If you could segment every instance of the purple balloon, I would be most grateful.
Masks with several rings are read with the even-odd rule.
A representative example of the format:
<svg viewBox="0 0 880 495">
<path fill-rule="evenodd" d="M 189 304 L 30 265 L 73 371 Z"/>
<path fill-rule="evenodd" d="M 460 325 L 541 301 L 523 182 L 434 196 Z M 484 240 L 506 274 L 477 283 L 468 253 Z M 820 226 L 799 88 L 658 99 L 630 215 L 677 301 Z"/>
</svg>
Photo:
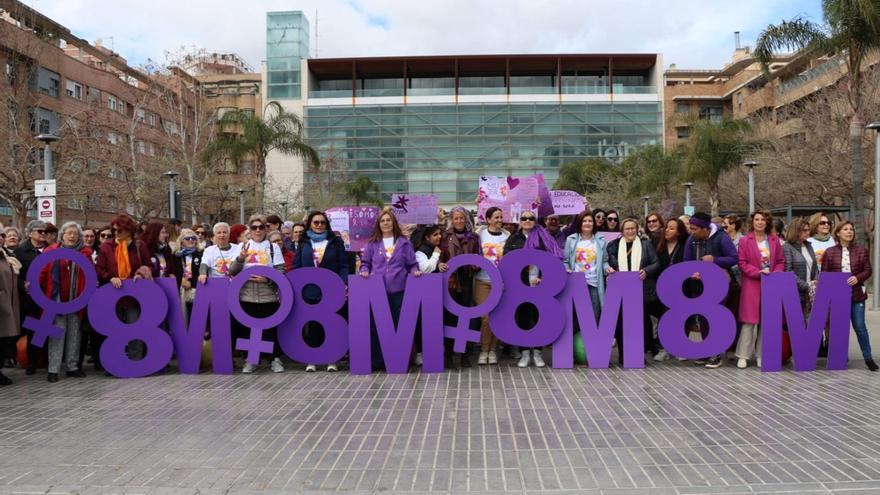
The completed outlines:
<svg viewBox="0 0 880 495">
<path fill-rule="evenodd" d="M 345 285 L 337 273 L 324 268 L 306 267 L 289 272 L 286 276 L 293 289 L 293 295 L 295 299 L 294 309 L 280 325 L 278 329 L 279 344 L 287 356 L 294 360 L 309 364 L 328 364 L 337 362 L 344 357 L 349 348 L 348 335 L 348 325 L 345 319 L 337 313 L 345 305 L 346 291 Z M 314 348 L 308 345 L 303 338 L 303 327 L 310 322 L 320 323 L 326 336 L 320 347 Z M 318 285 L 321 291 L 321 298 L 318 303 L 310 304 L 303 299 L 303 289 L 310 284 Z"/>
<path fill-rule="evenodd" d="M 489 277 L 491 286 L 490 293 L 482 304 L 475 306 L 464 306 L 455 301 L 448 289 L 443 291 L 443 303 L 446 310 L 458 317 L 457 326 L 453 327 L 444 326 L 445 337 L 454 340 L 453 348 L 454 352 L 461 353 L 465 351 L 467 342 L 480 342 L 480 331 L 470 329 L 470 320 L 489 313 L 500 301 L 504 287 L 501 275 L 495 264 L 482 256 L 475 254 L 463 254 L 451 258 L 446 271 L 442 275 L 444 283 L 444 287 L 448 287 L 449 277 L 461 266 L 477 266 L 486 272 Z"/>
<path fill-rule="evenodd" d="M 176 282 L 169 278 L 158 279 L 158 284 L 165 294 L 169 307 L 166 321 L 171 335 L 180 371 L 189 374 L 198 374 L 205 334 L 208 329 L 208 321 L 210 313 L 211 352 L 213 373 L 231 374 L 233 370 L 231 340 L 230 318 L 227 302 L 227 291 L 230 281 L 224 277 L 212 277 L 204 284 L 198 284 L 189 320 L 189 327 L 185 324 Z"/>
<path fill-rule="evenodd" d="M 60 248 L 48 251 L 37 257 L 30 266 L 27 275 L 27 280 L 33 289 L 29 293 L 34 302 L 43 310 L 41 318 L 26 317 L 23 323 L 23 327 L 34 332 L 30 344 L 39 347 L 43 347 L 47 338 L 62 338 L 64 330 L 54 325 L 55 316 L 74 313 L 81 310 L 87 306 L 97 287 L 97 275 L 92 261 L 78 251 L 72 249 Z M 39 275 L 45 266 L 58 260 L 65 260 L 76 264 L 85 279 L 85 283 L 83 291 L 71 301 L 63 302 L 55 301 L 45 294 L 39 282 Z"/>
<path fill-rule="evenodd" d="M 512 345 L 531 347 L 540 347 L 550 344 L 558 338 L 563 329 L 565 318 L 560 303 L 554 297 L 562 291 L 566 285 L 567 273 L 560 260 L 546 251 L 527 249 L 520 249 L 505 255 L 499 264 L 505 289 L 504 297 L 489 315 L 491 327 L 498 339 Z M 515 320 L 515 313 L 518 307 L 525 303 L 533 303 L 538 310 L 538 321 L 532 329 L 521 329 Z M 532 287 L 525 284 L 521 278 L 522 271 L 530 265 L 536 265 L 540 271 L 542 281 L 536 286 Z"/>
<path fill-rule="evenodd" d="M 608 278 L 602 311 L 597 325 L 585 278 L 582 273 L 570 273 L 564 292 L 559 296 L 566 319 L 562 334 L 553 347 L 553 368 L 572 368 L 573 362 L 572 339 L 574 327 L 574 316 L 577 318 L 590 368 L 604 369 L 609 367 L 618 319 L 623 314 L 624 368 L 644 368 L 644 355 L 641 351 L 644 347 L 642 282 L 636 272 L 619 272 Z M 556 350 L 561 342 L 566 346 Z"/>
<path fill-rule="evenodd" d="M 669 308 L 660 320 L 658 327 L 658 335 L 661 343 L 669 354 L 688 359 L 695 359 L 719 355 L 728 349 L 736 337 L 736 321 L 733 314 L 722 304 L 728 292 L 729 281 L 727 273 L 717 265 L 703 261 L 690 261 L 671 265 L 661 275 L 657 284 L 657 290 L 660 301 Z M 700 315 L 705 317 L 709 324 L 709 331 L 706 340 L 699 342 L 694 342 L 689 339 L 685 331 L 687 319 L 694 315 Z M 699 273 L 702 281 L 703 291 L 698 297 L 688 298 L 682 291 L 683 282 L 695 273 Z"/>
<path fill-rule="evenodd" d="M 386 368 L 389 373 L 404 373 L 408 371 L 410 355 L 412 351 L 414 334 L 419 315 L 421 315 L 423 351 L 423 372 L 443 372 L 443 356 L 442 305 L 437 303 L 444 288 L 444 278 L 439 274 L 425 274 L 420 277 L 408 276 L 406 289 L 399 320 L 396 329 L 392 318 L 382 277 L 352 277 L 349 281 L 349 321 L 351 374 L 369 374 L 372 370 L 370 336 L 370 315 L 374 318 Z"/>
<path fill-rule="evenodd" d="M 795 371 L 814 371 L 826 322 L 830 319 L 829 342 L 827 369 L 832 370 L 847 369 L 847 364 L 850 330 L 851 300 L 852 288 L 845 283 L 851 274 L 822 272 L 819 276 L 816 294 L 808 324 L 805 325 L 795 274 L 790 271 L 761 276 L 761 295 L 762 371 L 780 371 L 782 367 L 782 336 L 783 318 L 787 322 Z"/>
<path fill-rule="evenodd" d="M 106 370 L 116 376 L 126 378 L 147 376 L 161 370 L 170 362 L 173 352 L 173 344 L 170 336 L 160 327 L 166 316 L 168 305 L 165 294 L 155 282 L 147 280 L 137 280 L 125 279 L 121 288 L 116 289 L 110 283 L 100 287 L 88 305 L 89 318 L 95 330 L 107 337 L 100 349 L 100 361 Z M 134 298 L 141 309 L 139 318 L 133 324 L 124 323 L 117 318 L 116 307 L 119 300 L 126 296 Z M 144 358 L 136 361 L 129 359 L 126 353 L 127 344 L 135 340 L 143 341 L 146 345 L 146 352 Z"/>
<path fill-rule="evenodd" d="M 239 338 L 236 342 L 236 349 L 247 351 L 246 362 L 253 364 L 258 364 L 260 354 L 265 353 L 271 354 L 274 346 L 272 342 L 263 340 L 263 330 L 278 326 L 288 315 L 293 305 L 293 292 L 289 283 L 282 273 L 275 269 L 267 266 L 252 266 L 244 270 L 234 277 L 230 284 L 227 299 L 231 314 L 243 325 L 250 328 L 249 339 Z M 261 276 L 268 279 L 277 286 L 280 305 L 276 312 L 265 318 L 254 318 L 242 309 L 240 302 L 240 292 L 244 284 L 248 282 L 251 276 Z"/>
</svg>

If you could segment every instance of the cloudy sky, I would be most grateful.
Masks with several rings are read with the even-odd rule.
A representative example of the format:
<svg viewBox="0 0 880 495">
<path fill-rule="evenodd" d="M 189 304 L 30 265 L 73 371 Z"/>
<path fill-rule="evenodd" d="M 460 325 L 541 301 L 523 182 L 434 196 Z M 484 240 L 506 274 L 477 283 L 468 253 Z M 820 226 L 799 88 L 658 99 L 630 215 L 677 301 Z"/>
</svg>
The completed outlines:
<svg viewBox="0 0 880 495">
<path fill-rule="evenodd" d="M 742 31 L 743 45 L 753 45 L 757 35 L 767 24 L 800 15 L 820 21 L 820 0 L 537 0 L 223 0 L 24 0 L 27 4 L 71 29 L 74 34 L 91 41 L 101 38 L 135 66 L 149 58 L 162 61 L 166 50 L 195 47 L 239 53 L 256 68 L 265 57 L 265 15 L 266 11 L 304 10 L 312 26 L 311 56 L 327 57 L 463 54 L 566 53 L 614 52 L 663 53 L 665 66 L 673 62 L 680 68 L 717 68 L 727 63 L 734 47 L 733 31 Z"/>
</svg>

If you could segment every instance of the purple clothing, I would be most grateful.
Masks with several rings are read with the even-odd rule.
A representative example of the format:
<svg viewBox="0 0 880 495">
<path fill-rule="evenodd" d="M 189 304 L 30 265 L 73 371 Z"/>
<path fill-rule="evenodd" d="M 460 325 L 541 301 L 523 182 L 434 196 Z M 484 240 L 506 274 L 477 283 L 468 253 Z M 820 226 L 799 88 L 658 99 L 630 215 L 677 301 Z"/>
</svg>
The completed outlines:
<svg viewBox="0 0 880 495">
<path fill-rule="evenodd" d="M 684 261 L 699 261 L 703 256 L 708 255 L 714 256 L 713 263 L 726 270 L 736 265 L 739 260 L 737 249 L 728 235 L 719 229 L 713 223 L 709 238 L 705 240 L 697 240 L 693 236 L 689 236 L 684 247 Z"/>
<path fill-rule="evenodd" d="M 395 242 L 393 254 L 389 260 L 386 256 L 383 240 L 376 241 L 368 243 L 363 252 L 360 273 L 379 274 L 383 277 L 387 294 L 392 294 L 404 291 L 408 274 L 418 272 L 418 265 L 412 245 L 405 237 L 398 237 Z"/>
</svg>

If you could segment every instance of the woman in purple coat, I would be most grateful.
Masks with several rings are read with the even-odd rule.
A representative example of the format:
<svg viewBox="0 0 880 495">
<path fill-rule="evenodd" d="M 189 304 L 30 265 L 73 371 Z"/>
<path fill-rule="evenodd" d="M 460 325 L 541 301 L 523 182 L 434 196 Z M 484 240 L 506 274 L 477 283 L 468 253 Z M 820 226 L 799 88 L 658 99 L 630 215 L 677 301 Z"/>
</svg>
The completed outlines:
<svg viewBox="0 0 880 495">
<path fill-rule="evenodd" d="M 394 324 L 398 324 L 403 299 L 407 276 L 411 274 L 418 277 L 420 273 L 413 246 L 409 240 L 404 237 L 396 217 L 389 210 L 380 214 L 368 243 L 363 252 L 359 275 L 365 278 L 375 275 L 383 278 L 389 301 L 389 305 Z M 385 369 L 376 329 L 371 327 L 371 341 L 373 369 Z"/>
<path fill-rule="evenodd" d="M 760 321 L 761 277 L 772 272 L 784 272 L 784 256 L 780 240 L 776 235 L 769 233 L 769 227 L 772 223 L 772 216 L 765 210 L 758 210 L 751 214 L 751 231 L 738 242 L 738 265 L 742 274 L 741 291 L 739 307 L 739 320 L 743 325 L 736 349 L 737 365 L 740 369 L 746 368 L 753 354 L 757 357 L 757 365 L 761 367 L 761 353 L 760 330 L 758 325 Z"/>
</svg>

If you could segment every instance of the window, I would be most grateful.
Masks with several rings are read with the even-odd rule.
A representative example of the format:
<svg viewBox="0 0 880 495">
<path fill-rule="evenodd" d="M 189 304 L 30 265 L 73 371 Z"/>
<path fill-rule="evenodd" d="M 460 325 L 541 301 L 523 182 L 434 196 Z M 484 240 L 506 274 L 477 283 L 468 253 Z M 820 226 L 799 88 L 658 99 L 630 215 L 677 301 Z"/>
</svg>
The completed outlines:
<svg viewBox="0 0 880 495">
<path fill-rule="evenodd" d="M 163 126 L 166 132 L 170 135 L 175 136 L 178 134 L 178 130 L 176 124 L 172 122 L 167 121 L 163 121 Z"/>
<path fill-rule="evenodd" d="M 101 100 L 101 92 L 99 89 L 92 87 L 88 87 L 87 94 L 89 102 L 99 104 Z"/>
<path fill-rule="evenodd" d="M 82 85 L 76 82 L 71 80 L 66 80 L 66 92 L 67 96 L 78 100 L 82 100 L 84 95 L 83 89 Z"/>
<path fill-rule="evenodd" d="M 112 165 L 110 168 L 109 174 L 108 174 L 110 178 L 119 179 L 125 178 L 124 177 L 124 172 L 122 168 L 117 165 Z"/>
<path fill-rule="evenodd" d="M 146 116 L 146 121 L 149 126 L 154 127 L 156 126 L 158 120 L 156 114 L 149 112 L 148 112 Z"/>
<path fill-rule="evenodd" d="M 116 132 L 110 131 L 107 135 L 108 142 L 113 145 L 115 145 L 119 144 L 119 136 Z"/>
<path fill-rule="evenodd" d="M 687 127 L 678 127 L 677 129 L 676 127 L 677 137 L 679 139 L 688 139 L 689 137 L 689 128 Z"/>
<path fill-rule="evenodd" d="M 676 113 L 682 114 L 686 114 L 690 112 L 690 104 L 688 103 L 677 103 L 676 106 Z"/>
<path fill-rule="evenodd" d="M 15 84 L 16 76 L 15 66 L 13 62 L 9 60 L 5 61 L 4 71 L 5 77 L 8 84 L 13 85 Z"/>
<path fill-rule="evenodd" d="M 146 154 L 146 149 L 145 142 L 143 141 L 138 140 L 135 144 L 136 145 L 136 149 L 139 154 Z"/>
<path fill-rule="evenodd" d="M 108 108 L 113 111 L 123 114 L 125 114 L 125 102 L 119 98 L 113 95 L 108 95 Z"/>
<path fill-rule="evenodd" d="M 60 75 L 42 67 L 38 68 L 37 76 L 38 90 L 43 93 L 53 97 L 58 97 L 60 88 Z"/>
<path fill-rule="evenodd" d="M 700 105 L 699 119 L 708 119 L 713 122 L 720 122 L 723 118 L 723 107 L 718 105 Z"/>
<path fill-rule="evenodd" d="M 135 112 L 135 117 L 137 121 L 137 122 L 144 123 L 146 120 L 146 114 L 145 110 L 141 108 L 137 108 Z"/>
</svg>

